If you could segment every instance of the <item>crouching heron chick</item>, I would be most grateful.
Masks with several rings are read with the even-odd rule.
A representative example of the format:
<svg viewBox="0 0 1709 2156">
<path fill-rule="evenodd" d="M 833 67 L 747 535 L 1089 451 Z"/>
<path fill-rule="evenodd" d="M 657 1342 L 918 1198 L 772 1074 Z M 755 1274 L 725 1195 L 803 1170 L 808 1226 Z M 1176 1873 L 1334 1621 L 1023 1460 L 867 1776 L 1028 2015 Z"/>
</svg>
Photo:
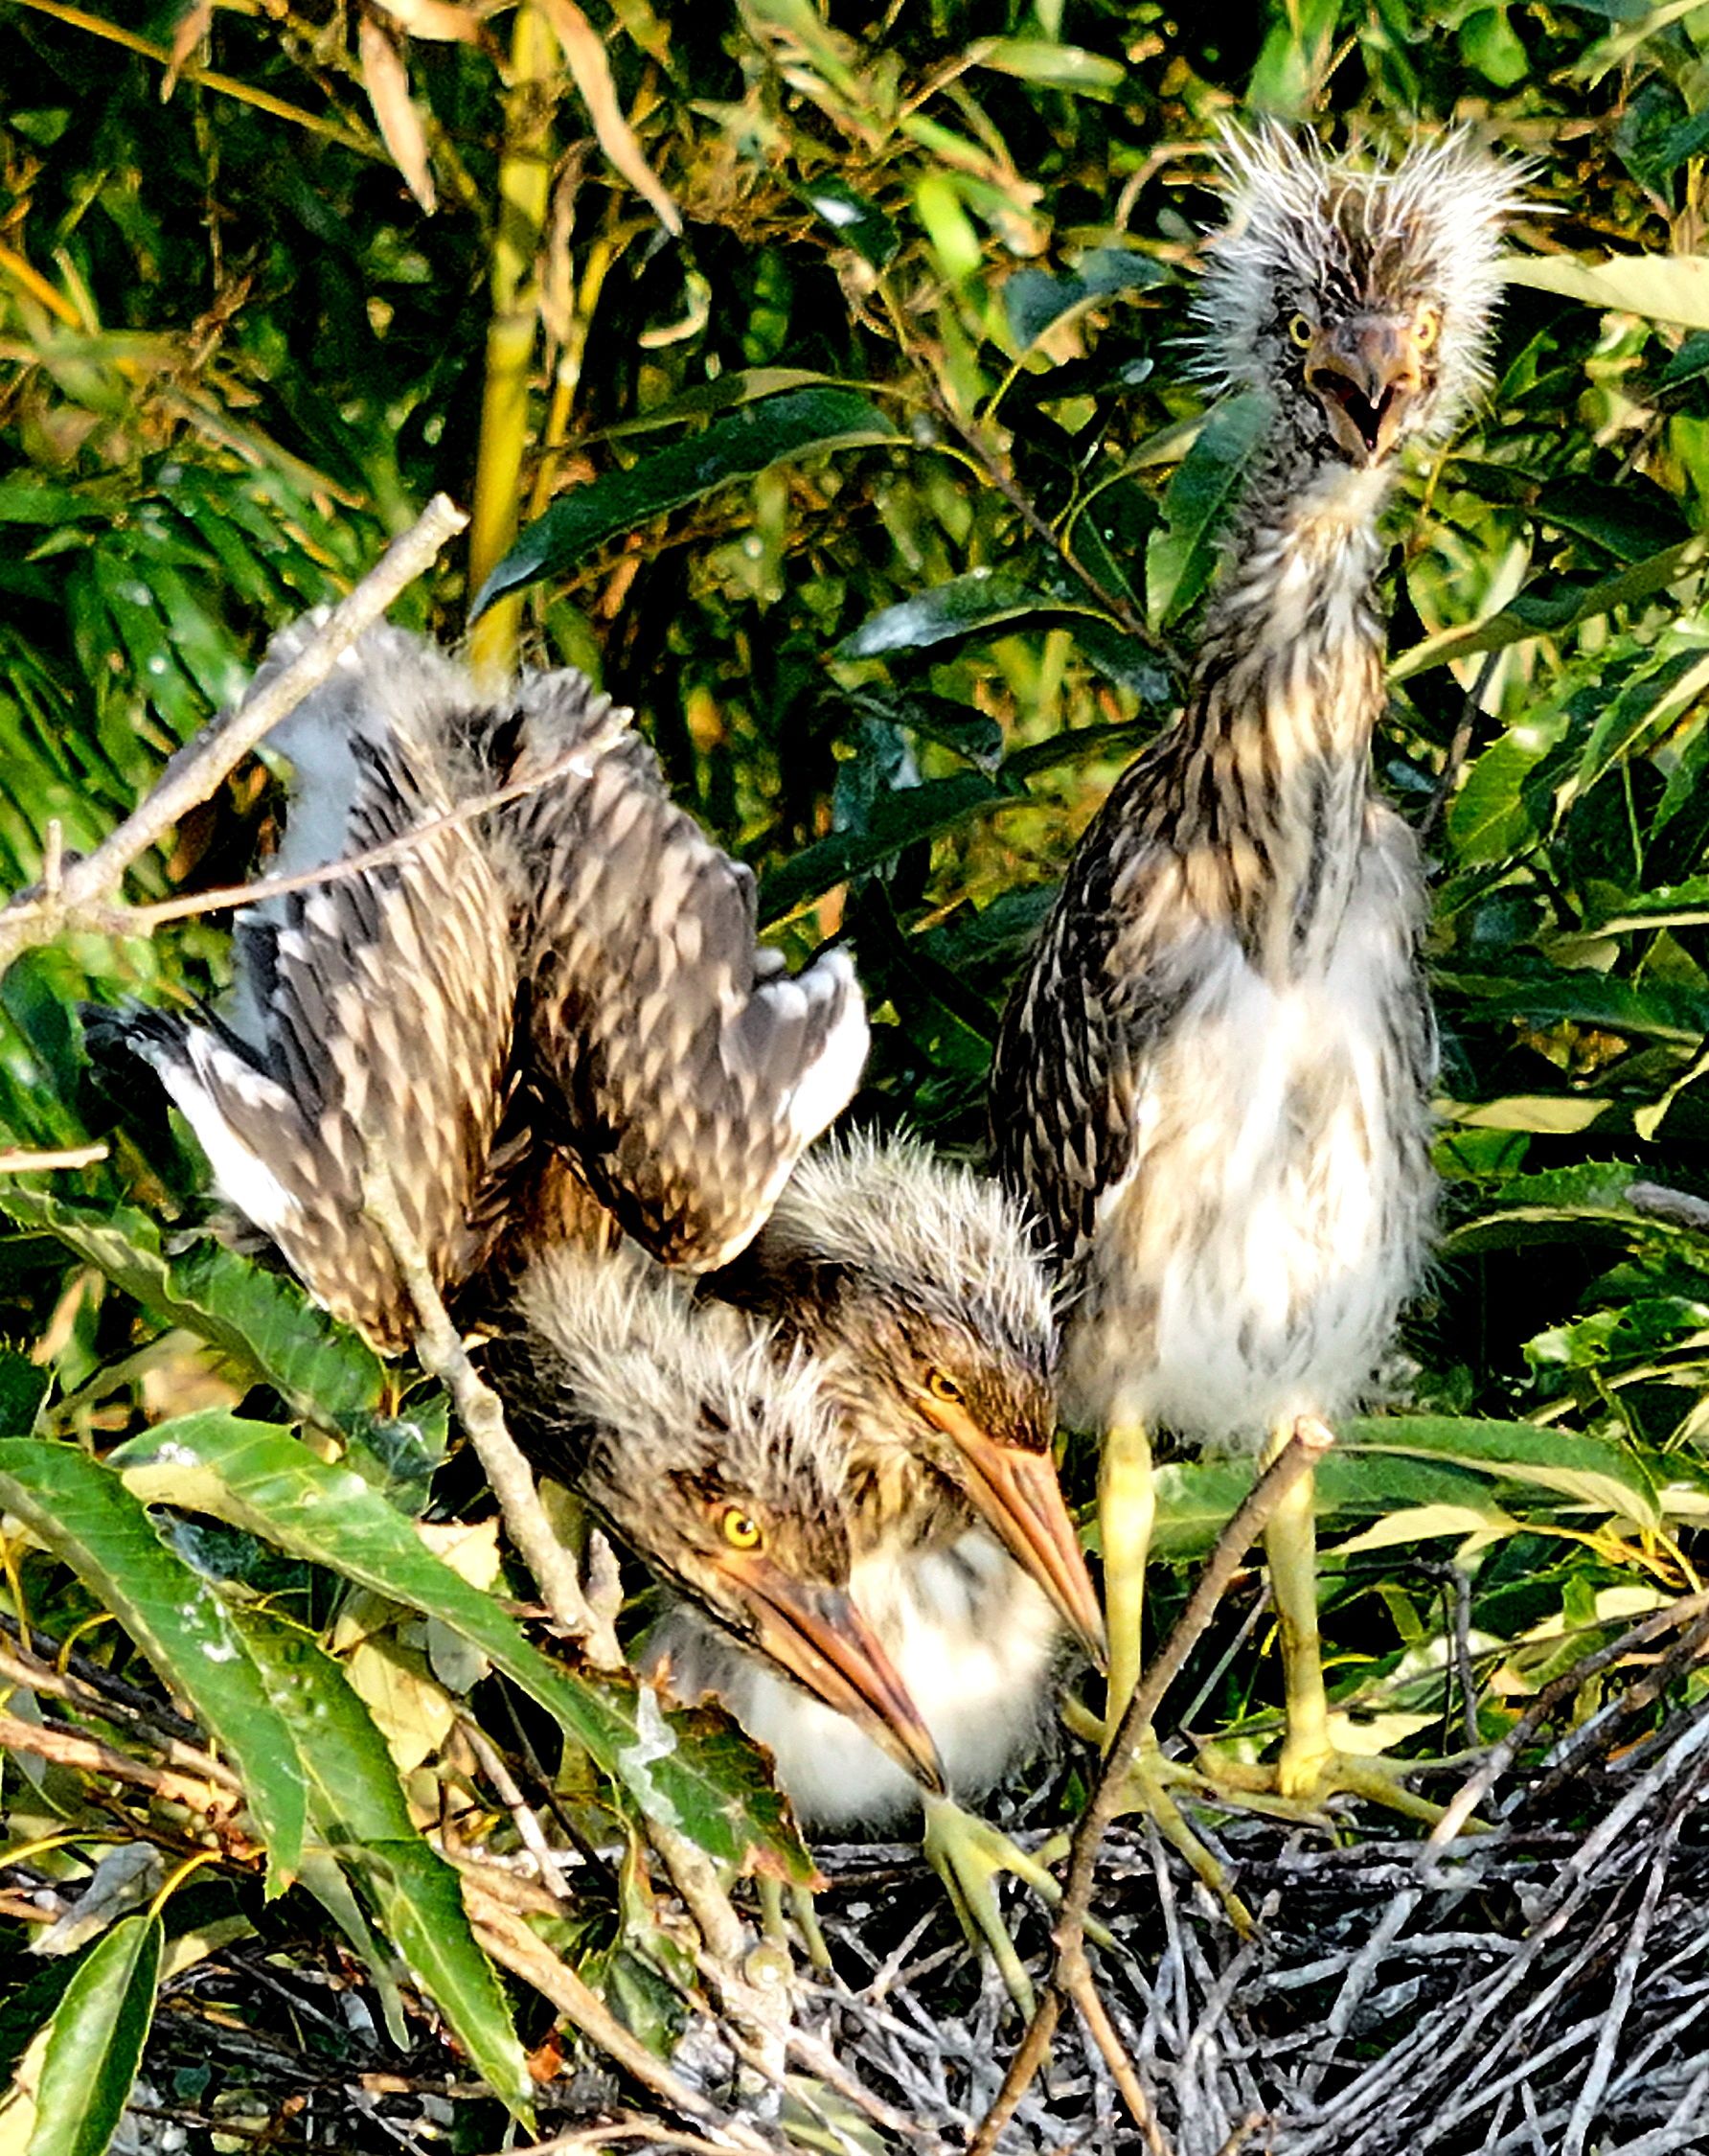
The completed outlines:
<svg viewBox="0 0 1709 2156">
<path fill-rule="evenodd" d="M 1070 1419 L 1104 1432 L 1102 1524 L 1113 1658 L 1107 1727 L 1113 1732 L 1139 1672 L 1141 1597 L 1151 1513 L 1149 1429 L 1159 1423 L 1202 1445 L 1279 1446 L 1300 1417 L 1334 1417 L 1364 1392 L 1423 1263 L 1432 1207 L 1427 1102 L 1435 1042 L 1418 952 L 1426 894 L 1413 834 L 1371 787 L 1370 742 L 1384 710 L 1383 628 L 1374 585 L 1387 547 L 1379 520 L 1406 445 L 1442 443 L 1481 385 L 1498 284 L 1498 231 L 1515 198 L 1515 174 L 1455 139 L 1414 149 L 1394 167 L 1357 165 L 1275 131 L 1228 143 L 1231 206 L 1197 306 L 1206 369 L 1219 385 L 1263 399 L 1268 421 L 1240 503 L 1181 717 L 1129 767 L 1076 848 L 1058 900 L 1004 1020 L 991 1078 L 992 1135 L 1005 1177 L 1044 1220 L 1067 1294 L 1063 1403 Z M 1273 1779 L 1283 1796 L 1311 1799 L 1347 1787 L 1428 1811 L 1333 1739 L 1318 1647 L 1312 1492 L 1304 1482 L 1271 1525 L 1266 1548 L 1282 1631 L 1287 1729 Z"/>
<path fill-rule="evenodd" d="M 653 754 L 620 712 L 573 671 L 526 676 L 494 697 L 422 639 L 384 626 L 369 631 L 271 737 L 295 769 L 275 867 L 284 876 L 348 861 L 504 787 L 533 780 L 532 791 L 477 819 L 444 823 L 403 855 L 249 908 L 237 924 L 235 991 L 227 1011 L 197 1022 L 174 1012 L 131 1012 L 108 1024 L 154 1067 L 200 1140 L 221 1195 L 285 1256 L 314 1296 L 390 1352 L 409 1339 L 413 1319 L 388 1249 L 363 1210 L 363 1174 L 372 1155 L 390 1170 L 415 1241 L 441 1288 L 565 1236 L 608 1243 L 621 1227 L 662 1260 L 693 1269 L 725 1263 L 754 1232 L 801 1150 L 843 1106 L 856 1084 L 867 1043 L 862 1000 L 846 955 L 829 952 L 794 975 L 756 940 L 753 879 L 668 798 Z M 288 664 L 318 626 L 312 615 L 274 639 L 258 684 Z"/>
<path fill-rule="evenodd" d="M 535 1261 L 519 1283 L 514 1325 L 489 1343 L 488 1363 L 519 1439 L 538 1464 L 575 1485 L 622 1541 L 681 1596 L 680 1606 L 792 1694 L 815 1702 L 833 1727 L 856 1726 L 908 1784 L 942 1793 L 946 1773 L 930 1732 L 890 1657 L 852 1597 L 851 1509 L 844 1446 L 820 1372 L 803 1353 L 780 1354 L 766 1332 L 732 1311 L 694 1310 L 674 1284 L 632 1250 L 597 1254 L 568 1245 Z"/>
<path fill-rule="evenodd" d="M 1104 1623 L 1055 1471 L 1056 1326 L 1050 1279 L 1020 1208 L 994 1182 L 942 1160 L 919 1141 L 854 1135 L 830 1138 L 805 1156 L 745 1255 L 704 1287 L 763 1316 L 783 1352 L 810 1350 L 834 1407 L 846 1460 L 853 1594 L 924 1714 L 957 1797 L 977 1798 L 1036 1751 L 1048 1731 L 1066 1636 L 1094 1662 L 1104 1661 Z M 993 1873 L 1008 1869 L 1052 1899 L 1056 1882 L 1007 1839 L 947 1799 L 923 1794 L 865 1734 L 786 1686 L 685 1607 L 661 1639 L 679 1689 L 713 1689 L 774 1754 L 779 1778 L 811 1831 L 885 1827 L 924 1803 L 927 1850 L 960 1908 L 991 1944 L 1014 1993 L 1024 2000 L 1027 1985 L 995 1902 Z"/>
</svg>

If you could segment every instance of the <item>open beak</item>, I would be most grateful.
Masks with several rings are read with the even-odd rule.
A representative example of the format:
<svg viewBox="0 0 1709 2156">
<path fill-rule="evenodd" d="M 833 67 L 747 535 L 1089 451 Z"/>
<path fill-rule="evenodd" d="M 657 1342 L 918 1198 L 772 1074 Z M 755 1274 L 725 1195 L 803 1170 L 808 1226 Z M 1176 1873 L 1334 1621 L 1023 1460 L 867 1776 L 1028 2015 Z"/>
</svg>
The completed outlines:
<svg viewBox="0 0 1709 2156">
<path fill-rule="evenodd" d="M 752 1617 L 759 1645 L 779 1666 L 828 1706 L 851 1718 L 931 1796 L 946 1795 L 948 1783 L 934 1739 L 892 1663 L 847 1594 L 840 1589 L 795 1580 L 766 1557 L 751 1557 L 728 1563 L 715 1561 L 726 1588 L 740 1598 Z"/>
<path fill-rule="evenodd" d="M 946 1403 L 932 1402 L 930 1412 L 955 1443 L 968 1473 L 967 1495 L 1020 1565 L 1038 1582 L 1100 1671 L 1107 1666 L 1107 1646 L 1104 1617 L 1082 1554 L 1075 1527 L 1062 1498 L 1054 1461 L 1048 1451 L 1037 1453 L 992 1439 L 968 1413 Z"/>
<path fill-rule="evenodd" d="M 1375 464 L 1386 455 L 1396 440 L 1403 416 L 1422 387 L 1421 356 L 1414 324 L 1389 316 L 1358 316 L 1315 331 L 1306 355 L 1304 374 L 1307 385 L 1322 403 L 1338 445 L 1361 464 Z"/>
</svg>

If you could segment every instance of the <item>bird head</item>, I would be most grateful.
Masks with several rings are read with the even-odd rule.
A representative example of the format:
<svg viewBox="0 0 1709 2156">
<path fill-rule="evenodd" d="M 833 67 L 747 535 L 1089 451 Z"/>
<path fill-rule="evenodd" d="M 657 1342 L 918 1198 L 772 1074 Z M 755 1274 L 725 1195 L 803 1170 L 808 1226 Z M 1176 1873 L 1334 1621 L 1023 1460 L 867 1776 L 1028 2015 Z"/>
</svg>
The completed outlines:
<svg viewBox="0 0 1709 2156">
<path fill-rule="evenodd" d="M 1220 155 L 1231 185 L 1227 224 L 1215 241 L 1195 310 L 1204 369 L 1221 389 L 1260 392 L 1273 406 L 1279 437 L 1311 468 L 1366 470 L 1388 465 L 1408 440 L 1445 438 L 1482 387 L 1498 285 L 1497 253 L 1502 223 L 1519 201 L 1520 168 L 1486 156 L 1457 135 L 1413 149 L 1397 165 L 1366 167 L 1326 156 L 1315 142 L 1271 126 L 1253 134 L 1229 133 Z"/>
<path fill-rule="evenodd" d="M 1041 1587 L 1095 1661 L 1105 1651 L 1101 1613 L 1058 1481 L 1054 1456 L 1057 1326 L 1049 1277 L 1023 1214 L 995 1182 L 940 1159 L 916 1140 L 853 1134 L 823 1142 L 801 1160 L 748 1257 L 719 1288 L 759 1308 L 820 1362 L 850 1435 L 852 1471 L 867 1532 L 921 1503 L 922 1485 L 959 1492 Z"/>
<path fill-rule="evenodd" d="M 852 1718 L 930 1793 L 947 1786 L 933 1739 L 898 1673 L 848 1594 L 851 1561 L 846 1440 L 818 1373 L 803 1353 L 780 1355 L 768 1333 L 731 1309 L 691 1306 L 675 1282 L 641 1259 L 561 1249 L 534 1264 L 517 1291 L 521 1329 L 493 1343 L 490 1365 L 520 1439 L 540 1463 L 565 1475 L 633 1551 L 724 1628 L 826 1704 Z"/>
</svg>

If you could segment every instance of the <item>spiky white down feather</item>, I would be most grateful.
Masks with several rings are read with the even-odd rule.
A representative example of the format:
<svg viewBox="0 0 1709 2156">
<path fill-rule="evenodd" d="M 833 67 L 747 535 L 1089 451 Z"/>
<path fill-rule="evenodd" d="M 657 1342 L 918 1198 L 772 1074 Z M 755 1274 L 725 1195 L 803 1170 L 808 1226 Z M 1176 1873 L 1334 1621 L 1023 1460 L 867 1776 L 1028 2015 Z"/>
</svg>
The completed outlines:
<svg viewBox="0 0 1709 2156">
<path fill-rule="evenodd" d="M 955 1795 L 975 1798 L 1037 1749 L 1051 1700 L 1050 1678 L 1060 1651 L 1060 1623 L 1041 1593 L 982 1527 L 971 1527 L 954 1543 L 923 1552 L 890 1547 L 855 1559 L 849 1583 L 852 1597 L 886 1650 L 935 1738 Z M 809 1832 L 833 1833 L 895 1824 L 919 1808 L 918 1785 L 850 1721 L 807 1695 L 710 1626 L 691 1606 L 679 1605 L 657 1627 L 648 1646 L 652 1663 L 666 1663 L 672 1690 L 690 1700 L 710 1689 L 719 1697 L 745 1731 L 773 1753 L 777 1777 Z"/>
<path fill-rule="evenodd" d="M 1427 1108 L 1393 1018 L 1416 999 L 1413 952 L 1421 899 L 1412 837 L 1389 811 L 1373 806 L 1370 834 L 1338 931 L 1322 964 L 1281 980 L 1251 968 L 1233 934 L 1211 931 L 1176 960 L 1192 977 L 1192 995 L 1155 1049 L 1135 1100 L 1128 1171 L 1102 1193 L 1081 1294 L 1066 1330 L 1062 1375 L 1063 1412 L 1075 1426 L 1100 1428 L 1136 1419 L 1219 1443 L 1258 1443 L 1286 1416 L 1343 1412 L 1362 1395 L 1423 1261 L 1431 1212 Z"/>
<path fill-rule="evenodd" d="M 1484 387 L 1493 322 L 1501 288 L 1498 255 L 1501 227 L 1520 201 L 1525 167 L 1486 156 L 1459 133 L 1412 149 L 1397 165 L 1360 168 L 1326 156 L 1315 140 L 1270 126 L 1249 134 L 1230 128 L 1219 149 L 1230 190 L 1226 224 L 1215 240 L 1195 304 L 1202 370 L 1218 389 L 1271 391 L 1288 360 L 1286 324 L 1296 310 L 1314 321 L 1325 305 L 1355 310 L 1368 302 L 1401 310 L 1426 300 L 1440 310 L 1432 391 L 1418 403 L 1406 431 L 1436 441 L 1448 434 Z M 1359 236 L 1356 266 L 1347 238 L 1356 226 Z"/>
<path fill-rule="evenodd" d="M 793 1453 L 826 1461 L 838 1454 L 832 1410 L 815 1365 L 804 1353 L 781 1350 L 771 1329 L 724 1305 L 691 1306 L 681 1281 L 629 1245 L 605 1253 L 566 1246 L 546 1253 L 532 1264 L 517 1289 L 517 1309 L 532 1332 L 555 1350 L 573 1378 L 575 1413 L 581 1420 L 622 1440 L 625 1433 L 693 1428 L 709 1401 L 726 1423 L 725 1451 L 733 1455 L 772 1456 L 773 1470 L 787 1474 Z"/>
<path fill-rule="evenodd" d="M 991 1336 L 1000 1341 L 1050 1343 L 1056 1332 L 1050 1275 L 1033 1243 L 1027 1211 L 995 1180 L 946 1159 L 913 1135 L 853 1131 L 835 1134 L 803 1156 L 778 1201 L 766 1232 L 772 1247 L 809 1253 L 819 1262 L 843 1265 L 865 1277 L 879 1297 L 896 1288 L 908 1302 L 939 1302 L 940 1314 L 952 1320 L 983 1312 Z"/>
</svg>

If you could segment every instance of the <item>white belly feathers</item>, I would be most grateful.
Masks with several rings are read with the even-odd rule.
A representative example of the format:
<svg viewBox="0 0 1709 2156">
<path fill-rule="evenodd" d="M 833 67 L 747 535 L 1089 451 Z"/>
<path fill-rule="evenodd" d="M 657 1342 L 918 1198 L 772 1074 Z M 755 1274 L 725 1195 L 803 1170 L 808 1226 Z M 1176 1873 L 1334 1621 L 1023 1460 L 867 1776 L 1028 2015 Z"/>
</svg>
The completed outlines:
<svg viewBox="0 0 1709 2156">
<path fill-rule="evenodd" d="M 989 1788 L 1034 1747 L 1050 1708 L 1050 1679 L 1057 1658 L 1061 1627 L 1044 1595 L 981 1527 L 971 1527 L 951 1545 L 926 1552 L 884 1552 L 855 1562 L 850 1593 L 889 1654 L 939 1746 L 955 1796 L 972 1797 Z M 836 1833 L 898 1823 L 918 1809 L 918 1785 L 847 1719 L 821 1705 L 718 1631 L 688 1605 L 678 1605 L 649 1641 L 649 1662 L 668 1659 L 670 1687 L 685 1699 L 713 1690 L 746 1732 L 774 1755 L 777 1778 L 809 1831 Z"/>
<path fill-rule="evenodd" d="M 1321 963 L 1281 982 L 1256 972 L 1231 933 L 1210 966 L 1196 952 L 1196 993 L 1145 1067 L 1134 1109 L 1135 1150 L 1128 1174 L 1102 1197 L 1095 1249 L 1066 1327 L 1063 1411 L 1081 1428 L 1136 1417 L 1198 1439 L 1258 1442 L 1280 1418 L 1306 1411 L 1333 1417 L 1365 1390 L 1421 1263 L 1428 1219 L 1427 1112 L 1418 1063 L 1419 994 L 1411 954 L 1411 908 L 1380 860 L 1372 860 Z"/>
</svg>

